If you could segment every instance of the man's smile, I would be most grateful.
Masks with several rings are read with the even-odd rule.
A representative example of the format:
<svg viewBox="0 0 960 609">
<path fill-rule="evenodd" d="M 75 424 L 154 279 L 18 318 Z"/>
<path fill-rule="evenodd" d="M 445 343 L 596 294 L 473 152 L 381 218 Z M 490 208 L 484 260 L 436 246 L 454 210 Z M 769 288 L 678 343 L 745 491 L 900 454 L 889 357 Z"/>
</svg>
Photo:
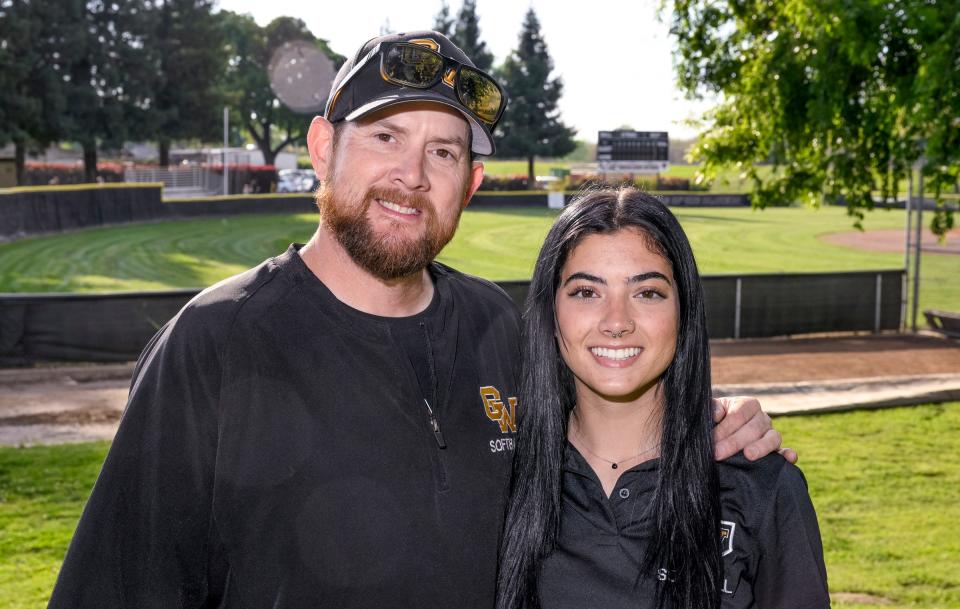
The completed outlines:
<svg viewBox="0 0 960 609">
<path fill-rule="evenodd" d="M 413 216 L 421 214 L 422 212 L 416 208 L 404 206 L 393 202 L 381 199 L 374 199 L 378 204 L 386 209 L 399 214 L 409 216 Z"/>
</svg>

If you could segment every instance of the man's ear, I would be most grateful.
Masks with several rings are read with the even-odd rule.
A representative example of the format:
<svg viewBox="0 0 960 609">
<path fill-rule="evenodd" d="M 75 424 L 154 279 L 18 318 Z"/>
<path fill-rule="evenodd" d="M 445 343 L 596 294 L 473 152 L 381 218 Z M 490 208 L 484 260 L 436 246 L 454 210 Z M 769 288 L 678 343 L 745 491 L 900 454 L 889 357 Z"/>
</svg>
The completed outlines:
<svg viewBox="0 0 960 609">
<path fill-rule="evenodd" d="M 327 172 L 332 158 L 333 150 L 334 126 L 322 116 L 316 116 L 311 123 L 307 136 L 307 145 L 312 165 L 318 179 L 324 181 L 327 177 Z"/>
<path fill-rule="evenodd" d="M 482 162 L 478 161 L 472 161 L 471 164 L 470 173 L 468 178 L 469 182 L 463 206 L 465 208 L 469 203 L 472 197 L 482 183 L 484 172 L 484 166 Z"/>
</svg>

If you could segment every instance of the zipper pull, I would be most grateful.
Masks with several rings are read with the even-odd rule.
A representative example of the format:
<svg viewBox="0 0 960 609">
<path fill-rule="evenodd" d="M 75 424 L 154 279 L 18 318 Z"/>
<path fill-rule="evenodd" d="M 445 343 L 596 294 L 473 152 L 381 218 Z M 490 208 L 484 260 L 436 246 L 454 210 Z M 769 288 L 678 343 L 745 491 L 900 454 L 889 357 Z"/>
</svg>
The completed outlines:
<svg viewBox="0 0 960 609">
<path fill-rule="evenodd" d="M 429 416 L 428 422 L 438 444 L 439 448 L 444 449 L 446 448 L 446 444 L 438 421 L 431 408 L 428 401 L 424 398 L 424 402 L 428 410 Z"/>
</svg>

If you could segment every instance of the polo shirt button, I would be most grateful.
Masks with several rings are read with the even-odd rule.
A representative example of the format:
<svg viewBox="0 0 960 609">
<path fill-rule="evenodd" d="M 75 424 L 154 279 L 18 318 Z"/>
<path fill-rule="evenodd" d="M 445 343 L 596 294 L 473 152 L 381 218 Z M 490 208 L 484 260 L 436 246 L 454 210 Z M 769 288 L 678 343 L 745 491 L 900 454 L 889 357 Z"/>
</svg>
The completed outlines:
<svg viewBox="0 0 960 609">
<path fill-rule="evenodd" d="M 629 489 L 625 488 L 621 488 L 619 492 L 619 496 L 623 499 L 627 499 L 629 497 L 630 493 Z"/>
</svg>

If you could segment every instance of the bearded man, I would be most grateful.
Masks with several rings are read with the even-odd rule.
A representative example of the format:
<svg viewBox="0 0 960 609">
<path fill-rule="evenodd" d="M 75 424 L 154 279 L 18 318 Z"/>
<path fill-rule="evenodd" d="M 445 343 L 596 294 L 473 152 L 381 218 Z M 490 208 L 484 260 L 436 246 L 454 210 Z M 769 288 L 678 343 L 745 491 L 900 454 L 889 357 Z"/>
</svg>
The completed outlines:
<svg viewBox="0 0 960 609">
<path fill-rule="evenodd" d="M 322 218 L 313 239 L 201 293 L 152 339 L 138 362 L 123 420 L 63 565 L 50 607 L 257 607 L 492 607 L 497 556 L 517 416 L 518 314 L 510 299 L 492 283 L 457 272 L 432 260 L 454 234 L 461 212 L 482 181 L 483 167 L 473 156 L 493 154 L 492 131 L 506 104 L 500 87 L 441 34 L 426 31 L 369 40 L 341 69 L 333 85 L 325 115 L 314 119 L 307 139 L 313 166 L 324 182 L 318 198 Z M 754 401 L 744 400 L 725 419 L 730 428 L 749 420 L 726 444 L 733 453 L 755 439 L 752 450 L 765 455 L 780 444 Z"/>
</svg>

